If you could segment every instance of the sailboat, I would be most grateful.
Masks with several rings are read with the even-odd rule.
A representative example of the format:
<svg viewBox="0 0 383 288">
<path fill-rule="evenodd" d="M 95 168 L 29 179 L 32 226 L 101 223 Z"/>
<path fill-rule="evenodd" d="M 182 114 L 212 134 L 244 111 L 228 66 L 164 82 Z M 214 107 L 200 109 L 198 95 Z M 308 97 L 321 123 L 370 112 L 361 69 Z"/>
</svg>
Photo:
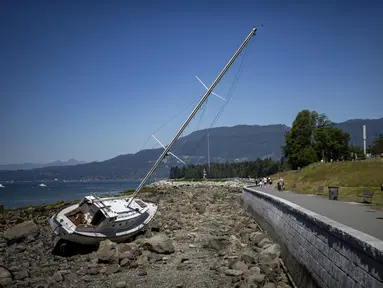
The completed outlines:
<svg viewBox="0 0 383 288">
<path fill-rule="evenodd" d="M 137 195 L 166 156 L 171 155 L 182 161 L 169 151 L 172 147 L 201 107 L 213 92 L 213 90 L 253 36 L 256 34 L 258 28 L 254 27 L 223 69 L 188 117 L 171 141 L 168 146 L 160 145 L 165 149 L 131 196 L 100 198 L 94 195 L 87 196 L 78 204 L 72 205 L 60 211 L 51 217 L 49 221 L 54 234 L 65 240 L 85 244 L 95 244 L 107 239 L 117 243 L 126 241 L 146 227 L 156 214 L 158 207 L 155 203 L 144 201 L 140 199 L 135 199 Z"/>
</svg>

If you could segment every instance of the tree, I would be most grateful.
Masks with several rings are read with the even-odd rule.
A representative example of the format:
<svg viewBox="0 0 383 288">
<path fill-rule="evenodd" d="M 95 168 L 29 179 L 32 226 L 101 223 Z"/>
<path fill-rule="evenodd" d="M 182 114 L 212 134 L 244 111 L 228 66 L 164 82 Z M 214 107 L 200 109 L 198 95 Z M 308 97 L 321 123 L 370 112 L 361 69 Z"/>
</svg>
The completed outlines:
<svg viewBox="0 0 383 288">
<path fill-rule="evenodd" d="M 292 129 L 285 134 L 285 144 L 282 148 L 284 156 L 293 169 L 297 169 L 298 167 L 302 167 L 300 163 L 307 163 L 308 159 L 314 160 L 311 150 L 305 150 L 303 156 L 301 154 L 305 148 L 313 147 L 313 136 L 317 122 L 315 117 L 318 117 L 318 113 L 307 110 L 303 110 L 297 114 L 292 126 Z"/>
<path fill-rule="evenodd" d="M 325 114 L 307 110 L 303 110 L 297 114 L 290 131 L 285 134 L 285 146 L 282 147 L 284 157 L 293 169 L 306 166 L 322 158 L 329 159 L 350 159 L 350 152 L 348 144 L 351 136 L 347 133 L 334 127 L 333 124 Z"/>
<path fill-rule="evenodd" d="M 315 129 L 316 150 L 318 158 L 323 158 L 327 160 L 334 159 L 350 159 L 350 150 L 348 144 L 350 140 L 350 135 L 346 132 L 332 126 L 324 127 Z"/>
<path fill-rule="evenodd" d="M 372 154 L 379 154 L 383 153 L 383 134 L 380 135 L 374 139 L 370 147 L 370 150 Z"/>
</svg>

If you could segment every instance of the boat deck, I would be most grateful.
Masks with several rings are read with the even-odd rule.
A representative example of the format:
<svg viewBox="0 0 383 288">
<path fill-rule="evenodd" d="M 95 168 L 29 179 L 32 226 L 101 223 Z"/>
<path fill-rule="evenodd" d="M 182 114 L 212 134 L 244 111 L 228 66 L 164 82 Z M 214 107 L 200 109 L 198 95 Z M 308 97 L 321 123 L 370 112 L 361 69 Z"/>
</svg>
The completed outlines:
<svg viewBox="0 0 383 288">
<path fill-rule="evenodd" d="M 79 227 L 82 226 L 86 226 L 88 227 L 93 225 L 88 224 L 86 220 L 85 215 L 80 211 L 79 211 L 74 214 L 66 216 L 73 224 Z"/>
</svg>

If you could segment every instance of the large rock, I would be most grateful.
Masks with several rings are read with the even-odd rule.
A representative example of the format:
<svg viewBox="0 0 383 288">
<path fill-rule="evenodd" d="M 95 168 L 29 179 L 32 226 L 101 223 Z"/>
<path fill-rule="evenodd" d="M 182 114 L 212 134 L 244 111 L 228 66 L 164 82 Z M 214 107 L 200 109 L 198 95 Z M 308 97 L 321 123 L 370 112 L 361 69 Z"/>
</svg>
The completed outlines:
<svg viewBox="0 0 383 288">
<path fill-rule="evenodd" d="M 101 263 L 119 263 L 119 253 L 117 248 L 117 244 L 109 240 L 105 240 L 101 242 L 100 241 L 100 245 L 98 249 L 97 254 L 98 262 Z"/>
<path fill-rule="evenodd" d="M 162 254 L 166 254 L 173 253 L 174 251 L 174 247 L 172 242 L 166 235 L 162 234 L 158 234 L 146 240 L 145 239 L 144 244 L 150 251 Z"/>
<path fill-rule="evenodd" d="M 39 229 L 35 222 L 32 220 L 28 221 L 26 221 L 16 225 L 6 230 L 3 235 L 4 239 L 9 243 L 18 242 L 22 241 L 28 237 L 29 236 L 36 237 L 39 233 Z"/>
<path fill-rule="evenodd" d="M 262 251 L 261 250 L 260 256 L 267 255 L 273 260 L 280 257 L 281 249 L 279 245 L 277 244 L 273 244 L 271 245 Z"/>
<path fill-rule="evenodd" d="M 10 278 L 11 280 L 12 276 L 12 275 L 10 271 L 4 267 L 0 266 L 0 280 L 8 278 Z"/>
</svg>

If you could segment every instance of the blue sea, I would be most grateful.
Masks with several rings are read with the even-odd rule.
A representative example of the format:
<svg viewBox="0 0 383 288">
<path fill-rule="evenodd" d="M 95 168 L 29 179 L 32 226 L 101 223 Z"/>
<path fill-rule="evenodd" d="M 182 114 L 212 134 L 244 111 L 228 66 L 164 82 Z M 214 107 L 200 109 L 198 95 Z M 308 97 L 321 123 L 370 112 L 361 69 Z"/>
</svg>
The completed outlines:
<svg viewBox="0 0 383 288">
<path fill-rule="evenodd" d="M 23 207 L 31 205 L 36 205 L 56 203 L 58 200 L 69 201 L 78 200 L 91 193 L 100 196 L 111 193 L 114 194 L 130 189 L 134 189 L 139 185 L 140 180 L 102 180 L 98 181 L 89 181 L 85 182 L 79 181 L 70 181 L 66 182 L 60 181 L 47 181 L 43 182 L 47 186 L 43 187 L 39 186 L 42 182 L 25 182 L 1 183 L 5 188 L 0 188 L 0 204 L 3 204 L 5 209 L 9 209 Z"/>
</svg>

